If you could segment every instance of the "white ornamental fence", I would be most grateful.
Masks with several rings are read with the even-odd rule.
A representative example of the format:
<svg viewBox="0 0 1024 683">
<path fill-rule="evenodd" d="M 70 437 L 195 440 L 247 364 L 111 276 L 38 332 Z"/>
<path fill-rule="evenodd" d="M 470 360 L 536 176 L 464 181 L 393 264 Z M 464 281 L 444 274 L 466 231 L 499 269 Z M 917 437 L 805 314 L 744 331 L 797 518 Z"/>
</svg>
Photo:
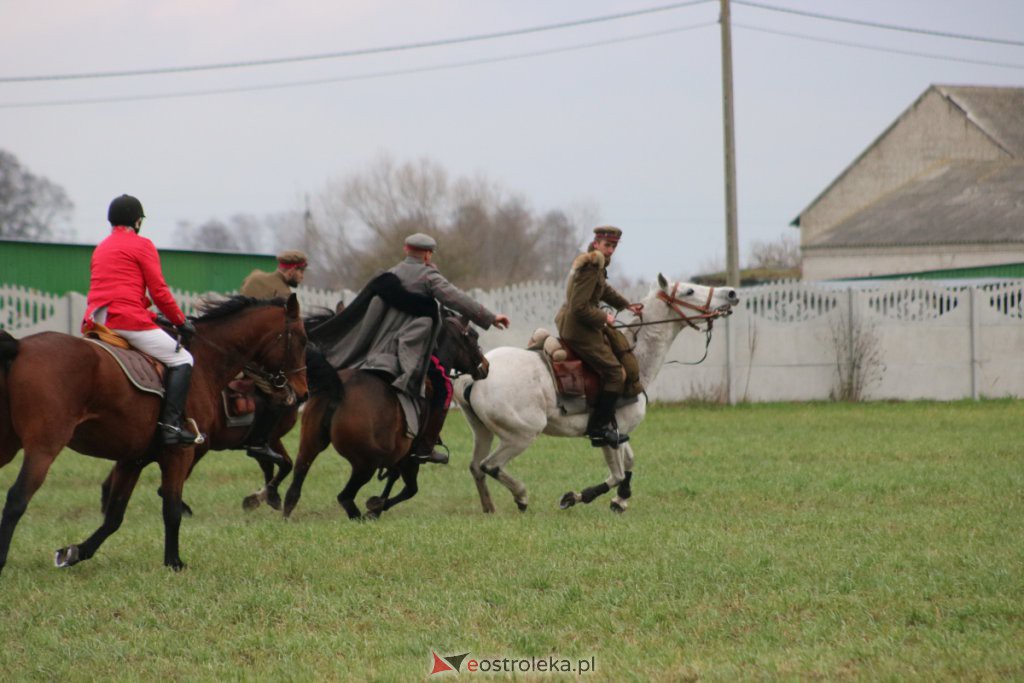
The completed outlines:
<svg viewBox="0 0 1024 683">
<path fill-rule="evenodd" d="M 941 283 L 914 281 L 879 281 L 868 283 L 782 283 L 740 289 L 741 304 L 730 318 L 718 322 L 705 361 L 692 365 L 704 355 L 704 336 L 687 329 L 678 336 L 649 395 L 658 401 L 705 400 L 725 402 L 799 401 L 841 398 L 886 400 L 1024 397 L 1024 280 Z M 526 283 L 488 291 L 474 290 L 470 294 L 493 311 L 508 314 L 514 323 L 508 331 L 490 329 L 480 335 L 486 350 L 501 345 L 523 346 L 536 327 L 554 328 L 553 318 L 565 295 L 562 283 Z M 57 296 L 0 284 L 0 327 L 19 337 L 44 330 L 77 333 L 85 298 L 75 293 Z M 355 293 L 300 288 L 298 294 L 304 310 L 333 309 L 339 300 L 351 301 Z M 192 313 L 204 295 L 174 291 L 185 312 Z M 633 301 L 642 298 L 649 289 L 643 286 L 623 293 Z"/>
</svg>

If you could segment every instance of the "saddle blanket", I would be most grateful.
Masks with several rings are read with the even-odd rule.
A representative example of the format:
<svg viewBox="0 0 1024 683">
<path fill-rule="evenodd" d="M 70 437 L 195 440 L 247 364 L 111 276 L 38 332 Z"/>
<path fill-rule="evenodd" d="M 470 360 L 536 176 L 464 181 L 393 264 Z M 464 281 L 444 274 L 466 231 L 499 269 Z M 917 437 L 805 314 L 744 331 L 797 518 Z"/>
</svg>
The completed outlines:
<svg viewBox="0 0 1024 683">
<path fill-rule="evenodd" d="M 110 354 L 122 369 L 129 380 L 135 387 L 141 391 L 154 394 L 162 398 L 164 394 L 164 389 L 162 376 L 163 366 L 148 356 L 136 350 L 117 347 L 98 339 L 84 337 L 85 341 L 95 344 Z"/>
</svg>

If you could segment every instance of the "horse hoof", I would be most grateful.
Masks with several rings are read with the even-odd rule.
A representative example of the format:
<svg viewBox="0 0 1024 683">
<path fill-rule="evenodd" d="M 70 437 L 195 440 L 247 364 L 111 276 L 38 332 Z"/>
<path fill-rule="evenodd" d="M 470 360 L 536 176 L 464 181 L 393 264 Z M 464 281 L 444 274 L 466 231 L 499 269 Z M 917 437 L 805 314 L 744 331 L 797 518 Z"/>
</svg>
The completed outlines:
<svg viewBox="0 0 1024 683">
<path fill-rule="evenodd" d="M 360 521 L 377 521 L 380 517 L 380 511 L 376 510 L 368 510 L 360 519 Z"/>
<path fill-rule="evenodd" d="M 262 504 L 258 492 L 245 497 L 242 502 L 242 507 L 244 511 L 251 511 L 257 509 Z"/>
<path fill-rule="evenodd" d="M 567 509 L 573 506 L 581 500 L 579 494 L 570 491 L 563 495 L 559 503 L 560 509 Z"/>
<path fill-rule="evenodd" d="M 165 566 L 169 567 L 175 572 L 180 572 L 186 569 L 187 565 L 180 560 L 177 560 L 172 562 L 165 562 Z"/>
<path fill-rule="evenodd" d="M 618 513 L 624 513 L 628 507 L 628 503 L 624 500 L 619 498 L 614 498 L 610 504 L 610 508 L 613 512 Z"/>
<path fill-rule="evenodd" d="M 54 560 L 55 566 L 59 568 L 71 566 L 80 561 L 79 550 L 77 546 L 67 546 L 56 551 Z"/>
<path fill-rule="evenodd" d="M 520 512 L 526 512 L 528 507 L 528 505 L 526 502 L 522 502 L 516 501 L 516 504 Z"/>
<path fill-rule="evenodd" d="M 266 502 L 272 509 L 280 511 L 282 508 L 282 500 L 280 495 L 273 495 L 268 493 L 266 498 Z"/>
<path fill-rule="evenodd" d="M 369 512 L 378 514 L 384 510 L 385 503 L 383 499 L 378 496 L 373 496 L 366 500 L 366 507 Z"/>
</svg>

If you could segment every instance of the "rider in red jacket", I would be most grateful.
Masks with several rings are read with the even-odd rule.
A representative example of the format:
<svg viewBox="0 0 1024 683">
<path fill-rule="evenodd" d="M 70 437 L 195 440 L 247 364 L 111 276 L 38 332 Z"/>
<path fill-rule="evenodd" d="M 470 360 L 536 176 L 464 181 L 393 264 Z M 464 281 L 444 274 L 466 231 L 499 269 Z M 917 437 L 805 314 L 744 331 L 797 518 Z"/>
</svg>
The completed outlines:
<svg viewBox="0 0 1024 683">
<path fill-rule="evenodd" d="M 164 402 L 158 424 L 158 433 L 161 443 L 169 445 L 197 443 L 199 437 L 183 426 L 184 409 L 190 385 L 194 357 L 155 323 L 156 314 L 149 310 L 151 296 L 161 311 L 185 337 L 195 334 L 195 328 L 186 319 L 173 297 L 162 275 L 159 256 L 152 242 L 138 234 L 144 217 L 143 207 L 138 199 L 125 194 L 114 199 L 109 206 L 108 219 L 112 227 L 111 234 L 97 246 L 92 256 L 90 285 L 82 328 L 86 332 L 96 323 L 103 324 L 125 338 L 132 346 L 164 363 L 166 367 Z"/>
</svg>

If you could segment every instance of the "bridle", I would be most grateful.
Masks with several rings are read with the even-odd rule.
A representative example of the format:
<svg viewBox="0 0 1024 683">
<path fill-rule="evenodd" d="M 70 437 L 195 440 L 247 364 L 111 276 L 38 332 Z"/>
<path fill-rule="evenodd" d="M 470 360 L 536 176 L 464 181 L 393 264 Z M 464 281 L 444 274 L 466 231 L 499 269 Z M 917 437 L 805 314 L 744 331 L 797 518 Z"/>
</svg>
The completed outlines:
<svg viewBox="0 0 1024 683">
<path fill-rule="evenodd" d="M 681 283 L 675 282 L 670 293 L 662 289 L 657 290 L 656 298 L 666 304 L 679 317 L 650 321 L 644 321 L 642 312 L 637 314 L 640 322 L 617 324 L 613 326 L 617 328 L 637 328 L 634 333 L 633 344 L 636 344 L 640 327 L 651 325 L 682 322 L 697 331 L 704 332 L 706 337 L 704 355 L 697 361 L 683 364 L 698 364 L 707 358 L 709 349 L 714 321 L 721 317 L 731 315 L 731 308 L 726 307 L 717 309 L 711 307 L 716 287 L 709 287 L 707 297 L 703 304 L 694 304 L 676 296 Z M 701 329 L 697 324 L 702 321 L 706 321 L 706 328 Z M 689 309 L 697 314 L 690 313 L 682 309 Z M 668 363 L 682 363 L 679 361 L 671 361 Z"/>
<path fill-rule="evenodd" d="M 247 376 L 253 379 L 259 388 L 269 394 L 279 392 L 287 387 L 289 376 L 303 372 L 307 369 L 305 365 L 287 371 L 283 366 L 290 354 L 293 332 L 286 315 L 284 331 L 278 333 L 271 342 L 271 345 L 284 338 L 284 352 L 282 356 L 281 367 L 275 371 L 268 369 L 262 365 L 249 360 L 245 361 L 241 371 Z M 236 360 L 244 356 L 240 353 L 223 347 L 197 331 L 193 336 L 230 358 Z M 289 391 L 289 399 L 294 400 L 293 392 Z"/>
<path fill-rule="evenodd" d="M 442 313 L 442 328 L 449 325 L 453 328 L 456 334 L 464 340 L 463 345 L 467 349 L 466 353 L 469 354 L 468 349 L 474 347 L 479 348 L 478 342 L 472 338 L 472 329 L 458 314 Z M 480 370 L 485 365 L 486 359 L 482 359 L 475 369 Z M 459 374 L 455 368 L 446 366 L 446 372 Z M 448 360 L 450 364 L 454 364 L 454 357 Z M 447 346 L 451 346 L 452 342 L 448 342 Z M 472 361 L 471 356 L 468 360 Z"/>
</svg>

